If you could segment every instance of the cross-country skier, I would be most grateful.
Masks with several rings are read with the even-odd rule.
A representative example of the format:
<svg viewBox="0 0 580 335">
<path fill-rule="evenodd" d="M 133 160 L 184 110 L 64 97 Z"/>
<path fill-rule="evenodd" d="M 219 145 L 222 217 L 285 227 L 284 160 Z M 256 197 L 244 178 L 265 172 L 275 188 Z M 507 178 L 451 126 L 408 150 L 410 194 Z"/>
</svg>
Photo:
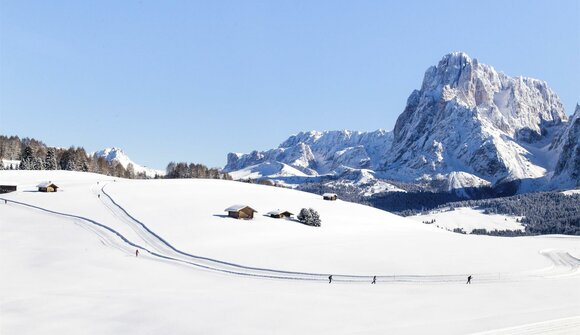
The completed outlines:
<svg viewBox="0 0 580 335">
<path fill-rule="evenodd" d="M 329 285 L 332 281 L 332 275 L 331 275 L 327 278 L 329 278 Z"/>
<path fill-rule="evenodd" d="M 376 284 L 376 276 L 373 276 L 372 284 Z"/>
<path fill-rule="evenodd" d="M 467 280 L 466 284 L 471 284 L 471 281 L 472 277 L 470 274 L 467 278 Z"/>
<path fill-rule="evenodd" d="M 136 255 L 136 256 L 137 258 L 139 254 L 139 250 L 137 248 L 135 253 Z"/>
</svg>

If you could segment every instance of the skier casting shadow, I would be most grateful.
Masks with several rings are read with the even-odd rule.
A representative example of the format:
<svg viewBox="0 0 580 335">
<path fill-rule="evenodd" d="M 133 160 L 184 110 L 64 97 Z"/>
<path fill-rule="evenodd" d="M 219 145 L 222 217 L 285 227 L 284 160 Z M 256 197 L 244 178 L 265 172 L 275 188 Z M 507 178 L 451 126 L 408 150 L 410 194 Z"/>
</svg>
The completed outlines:
<svg viewBox="0 0 580 335">
<path fill-rule="evenodd" d="M 467 280 L 466 284 L 471 284 L 471 281 L 472 277 L 470 274 L 467 278 Z"/>
<path fill-rule="evenodd" d="M 329 285 L 332 281 L 332 275 L 331 275 L 327 278 L 329 278 Z"/>
</svg>

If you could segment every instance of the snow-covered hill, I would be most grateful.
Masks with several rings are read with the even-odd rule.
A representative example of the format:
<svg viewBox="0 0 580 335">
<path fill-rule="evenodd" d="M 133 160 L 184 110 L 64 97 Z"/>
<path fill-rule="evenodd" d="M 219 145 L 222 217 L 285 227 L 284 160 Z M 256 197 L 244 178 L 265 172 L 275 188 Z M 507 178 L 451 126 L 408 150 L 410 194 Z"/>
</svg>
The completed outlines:
<svg viewBox="0 0 580 335">
<path fill-rule="evenodd" d="M 398 119 L 392 133 L 381 130 L 369 133 L 352 131 L 314 131 L 293 135 L 275 149 L 247 154 L 229 154 L 225 171 L 233 173 L 264 162 L 285 164 L 309 176 L 338 175 L 338 171 L 344 168 L 373 170 L 386 179 L 413 183 L 428 180 L 445 180 L 441 190 L 488 186 L 515 180 L 525 180 L 522 190 L 533 183 L 534 187 L 546 187 L 553 172 L 562 177 L 555 179 L 551 187 L 562 187 L 578 184 L 580 172 L 574 161 L 573 149 L 568 134 L 576 141 L 575 132 L 567 130 L 572 127 L 557 96 L 544 81 L 522 77 L 510 77 L 460 52 L 447 54 L 439 63 L 426 71 L 421 88 L 410 95 L 405 109 Z M 555 144 L 559 139 L 567 138 L 566 152 L 560 156 L 565 143 Z M 565 165 L 568 172 L 560 173 Z M 261 178 L 271 178 L 266 173 Z M 299 177 L 298 181 L 308 181 Z"/>
<path fill-rule="evenodd" d="M 8 182 L 18 184 L 18 192 L 0 195 L 0 225 L 0 334 L 72 334 L 83 328 L 83 334 L 221 333 L 284 334 L 308 333 L 327 334 L 375 334 L 398 333 L 461 334 L 524 326 L 534 331 L 539 323 L 572 333 L 579 331 L 580 291 L 578 237 L 566 236 L 507 238 L 455 234 L 362 205 L 339 201 L 324 201 L 317 195 L 281 188 L 220 180 L 181 179 L 169 180 L 126 180 L 88 173 L 65 171 L 0 171 L 0 185 Z M 322 227 L 309 227 L 292 220 L 272 219 L 262 214 L 277 208 L 296 212 L 303 207 L 315 208 L 321 215 Z M 245 203 L 259 211 L 253 221 L 228 218 L 224 209 L 235 203 Z M 61 187 L 56 194 L 34 192 L 36 183 L 49 179 Z M 473 274 L 473 285 L 465 285 L 466 275 Z M 369 284 L 376 274 L 377 285 Z M 329 286 L 328 275 L 334 275 Z"/>
<path fill-rule="evenodd" d="M 140 165 L 132 161 L 122 149 L 113 147 L 114 148 L 108 148 L 92 153 L 91 156 L 94 155 L 98 157 L 102 157 L 111 162 L 115 161 L 122 165 L 125 169 L 131 164 L 135 173 L 145 173 L 146 176 L 152 178 L 156 176 L 156 175 L 161 176 L 165 175 L 165 171 L 148 168 Z"/>
</svg>

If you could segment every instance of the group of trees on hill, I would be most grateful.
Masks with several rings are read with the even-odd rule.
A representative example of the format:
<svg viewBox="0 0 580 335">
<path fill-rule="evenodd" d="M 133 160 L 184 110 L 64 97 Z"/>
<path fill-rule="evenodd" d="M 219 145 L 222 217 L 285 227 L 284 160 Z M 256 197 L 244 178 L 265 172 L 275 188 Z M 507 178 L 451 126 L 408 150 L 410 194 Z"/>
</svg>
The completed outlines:
<svg viewBox="0 0 580 335">
<path fill-rule="evenodd" d="M 483 210 L 487 214 L 501 214 L 523 217 L 519 220 L 525 227 L 525 233 L 528 235 L 551 234 L 557 234 L 580 235 L 580 194 L 565 195 L 559 192 L 540 192 L 522 194 L 509 197 L 477 200 L 469 200 L 451 203 L 452 208 L 465 207 L 469 207 Z M 450 205 L 440 206 L 442 208 Z"/>
<path fill-rule="evenodd" d="M 60 148 L 49 147 L 42 142 L 34 139 L 26 138 L 21 139 L 16 136 L 7 137 L 5 136 L 0 136 L 0 158 L 8 160 L 20 160 L 19 165 L 8 164 L 8 169 L 31 170 L 65 170 L 74 171 L 93 172 L 111 176 L 129 178 L 145 178 L 144 173 L 136 173 L 131 163 L 126 168 L 117 162 L 110 162 L 102 157 L 88 155 L 83 147 L 71 147 L 66 149 Z M 0 169 L 4 169 L 4 165 L 0 163 Z"/>
<path fill-rule="evenodd" d="M 6 136 L 0 135 L 0 159 L 20 161 L 20 164 L 8 164 L 7 169 L 34 170 L 63 170 L 92 172 L 117 177 L 142 179 L 147 178 L 144 172 L 136 172 L 130 163 L 125 167 L 116 161 L 108 161 L 103 157 L 99 157 L 95 155 L 88 155 L 83 147 L 71 147 L 67 149 L 49 147 L 42 142 L 35 139 L 27 138 L 21 139 L 17 136 Z M 214 168 L 209 168 L 201 164 L 185 163 L 172 163 L 168 164 L 166 178 L 201 178 L 232 179 L 229 175 Z M 0 164 L 0 169 L 4 169 L 4 164 Z"/>
<path fill-rule="evenodd" d="M 183 162 L 177 163 L 172 162 L 168 164 L 166 170 L 166 174 L 165 178 L 199 178 L 218 179 L 233 180 L 229 174 L 221 172 L 219 169 L 213 168 L 209 168 L 203 164 L 187 163 Z"/>
</svg>

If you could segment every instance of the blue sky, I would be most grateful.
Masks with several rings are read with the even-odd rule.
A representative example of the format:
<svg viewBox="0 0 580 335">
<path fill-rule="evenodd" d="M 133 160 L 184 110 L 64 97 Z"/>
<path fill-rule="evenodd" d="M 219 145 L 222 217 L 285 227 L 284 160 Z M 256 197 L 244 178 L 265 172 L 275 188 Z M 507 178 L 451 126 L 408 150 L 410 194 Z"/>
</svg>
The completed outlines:
<svg viewBox="0 0 580 335">
<path fill-rule="evenodd" d="M 569 115 L 580 98 L 580 9 L 577 1 L 318 1 L 8 1 L 0 0 L 0 134 L 35 137 L 52 146 L 82 146 L 91 151 L 113 146 L 121 147 L 137 163 L 163 169 L 169 161 L 192 161 L 220 167 L 224 165 L 227 153 L 273 148 L 289 136 L 300 131 L 346 129 L 366 131 L 380 128 L 391 130 L 411 91 L 419 87 L 425 70 L 451 51 L 461 51 L 511 76 L 521 75 L 545 80 L 560 97 Z"/>
</svg>

